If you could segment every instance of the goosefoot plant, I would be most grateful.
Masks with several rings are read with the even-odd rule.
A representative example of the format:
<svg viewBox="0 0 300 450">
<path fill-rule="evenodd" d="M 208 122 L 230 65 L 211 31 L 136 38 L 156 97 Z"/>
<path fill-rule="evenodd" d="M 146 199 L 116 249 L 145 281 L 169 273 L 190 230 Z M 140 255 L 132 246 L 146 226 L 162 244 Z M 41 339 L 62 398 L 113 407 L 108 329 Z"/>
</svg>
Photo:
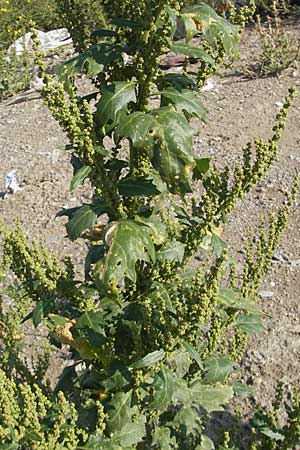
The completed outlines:
<svg viewBox="0 0 300 450">
<path fill-rule="evenodd" d="M 36 62 L 40 66 L 45 85 L 43 93 L 46 103 L 68 136 L 74 175 L 71 185 L 72 191 L 88 178 L 94 193 L 92 202 L 58 213 L 69 218 L 66 227 L 70 240 L 85 239 L 88 246 L 83 280 L 75 278 L 74 266 L 68 257 L 61 263 L 36 243 L 28 244 L 20 228 L 13 231 L 2 228 L 4 264 L 13 271 L 35 308 L 23 320 L 31 318 L 36 327 L 47 326 L 51 340 L 58 346 L 67 345 L 72 355 L 73 364 L 65 368 L 54 391 L 62 391 L 70 407 L 76 409 L 76 425 L 81 432 L 66 444 L 64 433 L 51 448 L 124 450 L 177 449 L 213 449 L 214 444 L 204 431 L 211 411 L 219 411 L 243 386 L 229 381 L 244 351 L 248 335 L 262 329 L 261 315 L 254 301 L 261 278 L 268 270 L 295 196 L 296 182 L 286 204 L 261 227 L 255 245 L 250 237 L 242 280 L 235 273 L 234 262 L 228 256 L 227 244 L 220 237 L 220 225 L 237 203 L 267 172 L 277 155 L 278 143 L 294 92 L 291 88 L 277 118 L 272 137 L 265 142 L 259 139 L 244 148 L 241 164 L 220 171 L 210 166 L 208 158 L 197 158 L 193 153 L 193 132 L 190 123 L 192 116 L 204 121 L 206 110 L 199 98 L 199 89 L 223 59 L 238 55 L 239 30 L 203 3 L 180 11 L 180 1 L 108 1 L 107 16 L 114 16 L 110 29 L 101 29 L 93 33 L 100 41 L 59 68 L 60 82 L 46 73 L 42 57 L 36 47 Z M 0 414 L 0 423 L 5 445 L 15 444 L 18 449 L 43 449 L 46 412 L 36 420 L 35 434 L 20 438 L 21 414 L 17 415 L 13 424 Z M 160 61 L 169 51 L 183 56 L 183 73 L 161 71 Z M 93 89 L 88 95 L 78 96 L 74 82 L 77 73 L 83 73 L 92 80 Z M 172 42 L 179 15 L 185 26 L 185 42 Z M 201 250 L 205 257 L 194 270 L 188 262 Z M 191 45 L 192 37 L 201 32 L 201 47 Z M 16 384 L 10 388 L 17 392 L 19 378 L 16 370 Z M 199 65 L 190 67 L 190 58 Z"/>
</svg>

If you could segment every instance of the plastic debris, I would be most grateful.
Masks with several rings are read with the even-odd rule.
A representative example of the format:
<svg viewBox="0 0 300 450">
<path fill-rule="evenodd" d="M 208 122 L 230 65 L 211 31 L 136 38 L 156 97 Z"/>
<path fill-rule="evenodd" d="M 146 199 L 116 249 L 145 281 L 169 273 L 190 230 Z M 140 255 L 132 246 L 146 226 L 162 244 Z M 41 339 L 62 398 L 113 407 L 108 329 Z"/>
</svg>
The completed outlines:
<svg viewBox="0 0 300 450">
<path fill-rule="evenodd" d="M 65 27 L 60 29 L 53 30 L 46 32 L 36 30 L 37 35 L 41 50 L 44 51 L 52 50 L 59 47 L 67 45 L 72 43 L 72 40 L 68 31 Z M 9 48 L 7 53 L 9 57 L 14 51 L 17 55 L 21 55 L 24 51 L 24 48 L 28 49 L 31 48 L 31 33 L 29 32 L 23 36 L 19 37 Z"/>
<path fill-rule="evenodd" d="M 18 191 L 22 190 L 19 186 L 17 179 L 16 172 L 16 170 L 13 170 L 8 173 L 7 174 L 5 180 L 5 187 L 4 196 L 7 194 L 13 194 Z"/>
<path fill-rule="evenodd" d="M 273 260 L 281 262 L 289 262 L 289 258 L 287 254 L 286 253 L 277 251 L 278 252 L 275 252 L 272 258 Z"/>
<path fill-rule="evenodd" d="M 203 92 L 213 90 L 215 87 L 214 83 L 210 80 L 212 79 L 208 79 L 206 83 L 203 87 L 202 90 Z"/>
</svg>

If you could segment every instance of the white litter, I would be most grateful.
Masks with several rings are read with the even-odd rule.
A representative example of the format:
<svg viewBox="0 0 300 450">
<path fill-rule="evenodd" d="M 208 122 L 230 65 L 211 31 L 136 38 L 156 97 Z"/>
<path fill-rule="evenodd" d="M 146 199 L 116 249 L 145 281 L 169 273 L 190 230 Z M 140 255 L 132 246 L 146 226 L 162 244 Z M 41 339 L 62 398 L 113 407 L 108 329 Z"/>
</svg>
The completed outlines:
<svg viewBox="0 0 300 450">
<path fill-rule="evenodd" d="M 203 92 L 213 90 L 215 87 L 214 83 L 210 80 L 212 79 L 208 79 L 206 83 L 203 87 L 202 90 Z"/>
<path fill-rule="evenodd" d="M 8 173 L 7 174 L 5 180 L 5 187 L 4 196 L 9 193 L 13 194 L 18 191 L 22 190 L 22 188 L 20 188 L 18 183 L 16 174 L 16 170 L 13 170 Z"/>
<path fill-rule="evenodd" d="M 41 50 L 46 52 L 72 43 L 72 39 L 67 29 L 65 27 L 60 29 L 53 30 L 45 32 L 36 29 L 37 36 Z M 17 55 L 21 55 L 24 51 L 24 46 L 26 49 L 30 49 L 32 45 L 31 37 L 31 33 L 29 32 L 23 36 L 19 37 L 9 48 L 7 53 L 9 57 L 15 51 Z"/>
</svg>

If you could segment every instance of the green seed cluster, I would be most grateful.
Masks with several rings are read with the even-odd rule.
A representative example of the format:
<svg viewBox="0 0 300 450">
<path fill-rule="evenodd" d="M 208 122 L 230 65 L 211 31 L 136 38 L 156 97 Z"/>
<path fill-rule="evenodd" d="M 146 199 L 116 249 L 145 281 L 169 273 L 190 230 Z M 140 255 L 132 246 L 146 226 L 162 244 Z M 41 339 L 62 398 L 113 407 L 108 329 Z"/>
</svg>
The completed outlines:
<svg viewBox="0 0 300 450">
<path fill-rule="evenodd" d="M 80 443 L 86 441 L 87 437 L 86 433 L 77 426 L 77 413 L 73 404 L 68 402 L 62 392 L 58 393 L 56 402 L 52 403 L 50 399 L 46 397 L 37 385 L 30 386 L 28 383 L 18 383 L 12 379 L 9 379 L 4 372 L 0 370 L 0 442 L 5 445 L 22 443 L 34 450 L 55 450 L 62 446 L 70 450 L 75 450 Z"/>
<path fill-rule="evenodd" d="M 212 169 L 203 181 L 205 192 L 202 196 L 198 206 L 194 207 L 193 214 L 204 221 L 196 226 L 185 228 L 182 233 L 183 235 L 182 239 L 186 244 L 186 257 L 191 256 L 197 249 L 202 240 L 207 233 L 214 226 L 218 226 L 223 219 L 236 205 L 238 200 L 251 190 L 251 188 L 263 178 L 272 165 L 278 154 L 278 142 L 285 127 L 285 121 L 295 93 L 295 89 L 291 88 L 279 113 L 276 117 L 277 123 L 273 128 L 274 135 L 265 143 L 260 139 L 256 139 L 255 144 L 255 156 L 250 143 L 243 149 L 243 165 L 237 164 L 234 169 L 231 178 L 229 166 L 220 172 L 216 169 Z"/>
</svg>

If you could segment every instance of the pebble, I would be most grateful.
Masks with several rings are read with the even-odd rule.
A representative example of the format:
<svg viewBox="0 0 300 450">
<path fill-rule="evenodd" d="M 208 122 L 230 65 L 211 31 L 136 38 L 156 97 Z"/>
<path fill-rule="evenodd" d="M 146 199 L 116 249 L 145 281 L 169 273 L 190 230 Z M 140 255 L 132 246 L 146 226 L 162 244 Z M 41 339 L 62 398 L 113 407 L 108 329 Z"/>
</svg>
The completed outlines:
<svg viewBox="0 0 300 450">
<path fill-rule="evenodd" d="M 269 298 L 273 297 L 274 293 L 271 291 L 261 291 L 257 294 L 261 297 L 264 298 Z"/>
</svg>

